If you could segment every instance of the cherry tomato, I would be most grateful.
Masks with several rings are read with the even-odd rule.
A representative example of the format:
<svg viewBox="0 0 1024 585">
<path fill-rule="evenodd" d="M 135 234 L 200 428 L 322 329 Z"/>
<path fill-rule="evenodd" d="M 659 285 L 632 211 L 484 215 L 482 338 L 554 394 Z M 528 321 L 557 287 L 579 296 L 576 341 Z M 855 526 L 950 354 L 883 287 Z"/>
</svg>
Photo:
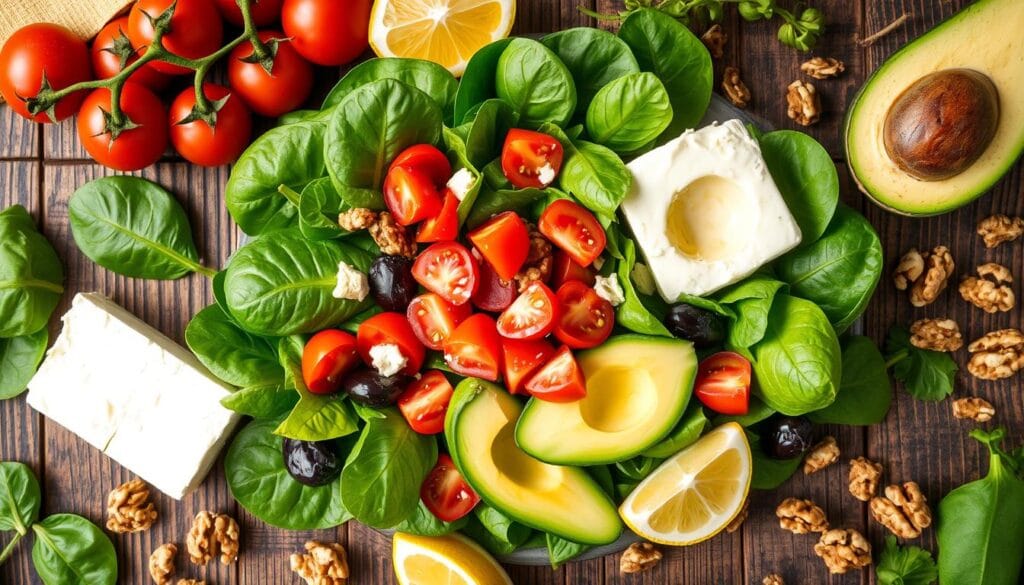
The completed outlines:
<svg viewBox="0 0 1024 585">
<path fill-rule="evenodd" d="M 421 225 L 417 233 L 416 239 L 417 243 L 428 243 L 455 240 L 458 236 L 458 209 L 460 202 L 450 189 L 445 188 L 443 194 L 443 203 L 440 211 L 436 216 L 426 219 Z"/>
<path fill-rule="evenodd" d="M 559 305 L 554 293 L 545 285 L 540 282 L 532 282 L 499 317 L 497 321 L 498 333 L 507 338 L 530 340 L 542 338 L 549 334 L 554 327 L 558 317 L 557 312 Z"/>
<path fill-rule="evenodd" d="M 526 383 L 525 387 L 528 393 L 539 399 L 552 402 L 572 402 L 583 398 L 587 395 L 585 381 L 582 371 L 568 346 L 562 346 L 549 361 L 542 366 Z"/>
<path fill-rule="evenodd" d="M 0 50 L 0 93 L 14 111 L 21 116 L 36 122 L 47 123 L 52 121 L 46 111 L 31 115 L 24 99 L 35 97 L 41 88 L 44 77 L 52 89 L 57 90 L 91 79 L 91 70 L 88 46 L 73 33 L 59 24 L 37 23 L 20 28 L 11 35 Z M 88 94 L 83 91 L 66 96 L 55 105 L 54 116 L 59 121 L 73 115 Z"/>
<path fill-rule="evenodd" d="M 204 94 L 211 103 L 227 98 L 217 112 L 215 126 L 211 127 L 207 122 L 200 120 L 182 123 L 191 113 L 196 104 L 196 95 L 193 87 L 189 87 L 182 91 L 173 102 L 170 109 L 170 139 L 175 149 L 186 159 L 195 164 L 205 166 L 215 166 L 224 165 L 235 161 L 248 144 L 252 129 L 252 118 L 249 110 L 240 98 L 222 86 L 205 82 L 203 88 Z"/>
<path fill-rule="evenodd" d="M 277 21 L 280 16 L 283 0 L 250 0 L 250 12 L 253 24 L 258 27 L 267 26 Z M 217 4 L 221 14 L 225 20 L 238 27 L 242 27 L 244 23 L 244 18 L 236 0 L 217 0 Z"/>
<path fill-rule="evenodd" d="M 511 129 L 506 137 L 501 156 L 502 170 L 507 179 L 517 188 L 545 188 L 551 184 L 561 169 L 564 153 L 561 143 L 553 137 L 543 133 L 520 129 Z"/>
<path fill-rule="evenodd" d="M 517 282 L 513 280 L 505 280 L 498 276 L 493 267 L 488 262 L 483 262 L 477 251 L 473 249 L 473 256 L 479 260 L 480 275 L 479 284 L 471 299 L 473 304 L 478 308 L 484 311 L 495 312 L 503 311 L 510 306 L 517 296 Z"/>
<path fill-rule="evenodd" d="M 728 415 L 743 415 L 748 413 L 751 384 L 751 364 L 745 357 L 733 352 L 723 351 L 709 356 L 700 362 L 693 392 L 705 406 L 718 413 Z"/>
<path fill-rule="evenodd" d="M 125 66 L 134 62 L 142 52 L 133 46 L 125 31 L 128 31 L 128 16 L 122 16 L 108 23 L 96 36 L 91 47 L 91 58 L 93 71 L 98 79 L 105 79 L 113 77 L 122 71 L 121 62 L 121 54 L 128 55 Z M 152 63 L 147 63 L 133 73 L 129 79 L 155 90 L 159 90 L 166 86 L 169 78 L 153 68 Z"/>
<path fill-rule="evenodd" d="M 252 63 L 245 60 L 253 54 L 252 44 L 247 42 L 241 44 L 233 50 L 228 60 L 228 78 L 231 87 L 249 106 L 252 110 L 263 116 L 276 117 L 299 108 L 309 98 L 313 85 L 313 67 L 297 53 L 290 41 L 286 40 L 283 33 L 276 31 L 260 31 L 258 35 L 261 41 L 265 42 L 271 39 L 279 39 L 269 74 L 261 63 Z"/>
<path fill-rule="evenodd" d="M 413 266 L 413 277 L 426 289 L 439 295 L 448 302 L 457 305 L 462 305 L 468 302 L 476 290 L 480 279 L 480 273 L 477 263 L 466 248 L 456 242 L 440 242 L 432 245 L 418 255 Z"/>
<path fill-rule="evenodd" d="M 441 350 L 445 341 L 449 338 L 459 324 L 471 315 L 471 308 L 469 304 L 453 305 L 434 293 L 426 293 L 413 299 L 410 303 L 407 310 L 407 318 L 417 339 L 427 347 L 433 350 Z"/>
<path fill-rule="evenodd" d="M 297 50 L 308 60 L 324 66 L 336 66 L 351 62 L 360 56 L 368 47 L 368 36 L 371 0 L 284 0 L 281 17 L 285 34 L 294 40 Z"/>
<path fill-rule="evenodd" d="M 469 514 L 479 502 L 480 498 L 464 479 L 455 466 L 450 456 L 446 454 L 440 454 L 436 464 L 424 481 L 421 488 L 421 498 L 426 507 L 439 519 L 445 522 L 453 522 Z"/>
<path fill-rule="evenodd" d="M 424 373 L 419 380 L 414 381 L 398 399 L 397 406 L 413 430 L 418 433 L 427 435 L 440 433 L 444 430 L 445 416 L 454 391 L 452 386 L 443 373 L 437 370 L 431 370 Z"/>
<path fill-rule="evenodd" d="M 385 178 L 383 188 L 385 203 L 397 222 L 402 225 L 408 226 L 438 215 L 442 209 L 442 201 L 437 187 L 426 173 L 410 167 L 400 165 L 391 167 Z"/>
<path fill-rule="evenodd" d="M 471 316 L 460 324 L 445 343 L 443 348 L 445 361 L 453 371 L 465 376 L 476 377 L 496 382 L 500 375 L 502 354 L 500 337 L 497 332 L 495 321 L 485 314 L 479 313 Z"/>
<path fill-rule="evenodd" d="M 382 344 L 395 344 L 407 361 L 407 365 L 400 372 L 412 376 L 419 372 L 425 358 L 425 347 L 418 339 L 405 316 L 400 313 L 392 312 L 383 312 L 369 318 L 359 325 L 357 332 L 357 344 L 359 353 L 365 363 L 371 366 L 373 361 L 370 352 L 373 347 Z"/>
<path fill-rule="evenodd" d="M 92 158 L 101 164 L 117 170 L 126 171 L 138 170 L 157 162 L 168 146 L 168 128 L 166 111 L 163 104 L 152 91 L 140 84 L 129 82 L 123 86 L 120 98 L 121 110 L 137 127 L 122 131 L 115 140 L 106 125 L 105 114 L 111 110 L 111 96 L 109 90 L 102 88 L 94 90 L 83 103 L 77 119 L 77 128 L 79 139 Z"/>
<path fill-rule="evenodd" d="M 556 290 L 569 281 L 578 281 L 582 282 L 588 286 L 593 287 L 596 281 L 594 272 L 590 268 L 584 267 L 577 263 L 572 258 L 567 252 L 559 249 L 555 252 L 553 264 L 551 285 Z"/>
<path fill-rule="evenodd" d="M 587 268 L 604 251 L 606 243 L 606 235 L 599 222 L 592 213 L 580 205 L 570 200 L 558 199 L 552 203 L 542 212 L 538 226 L 539 231 L 561 249 L 568 253 L 572 259 L 582 266 Z"/>
<path fill-rule="evenodd" d="M 516 212 L 506 211 L 496 216 L 468 234 L 468 238 L 501 278 L 508 280 L 513 279 L 527 259 L 530 250 L 529 231 L 525 223 Z"/>
<path fill-rule="evenodd" d="M 532 340 L 502 339 L 503 359 L 503 375 L 505 384 L 510 393 L 515 394 L 525 393 L 525 381 L 555 354 L 555 348 L 545 340 Z"/>
<path fill-rule="evenodd" d="M 600 297 L 593 289 L 578 281 L 571 281 L 564 284 L 558 291 L 556 295 L 559 307 L 559 318 L 554 330 L 555 336 L 571 348 L 580 349 L 594 347 L 604 342 L 611 333 L 615 319 L 614 308 L 608 301 Z"/>
<path fill-rule="evenodd" d="M 171 53 L 190 59 L 195 59 L 211 54 L 220 48 L 223 35 L 223 26 L 220 14 L 214 4 L 208 0 L 139 0 L 132 8 L 129 14 L 128 35 L 133 45 L 141 50 L 145 50 L 154 39 L 154 29 L 149 18 L 156 19 L 174 3 L 174 8 L 169 30 L 162 38 L 162 44 Z M 165 74 L 176 75 L 191 73 L 190 69 L 181 66 L 155 60 L 152 64 L 155 70 Z"/>
<path fill-rule="evenodd" d="M 452 175 L 451 165 L 445 154 L 431 144 L 418 144 L 405 149 L 395 158 L 390 167 L 403 166 L 416 170 L 427 175 L 439 190 L 443 188 Z"/>
<path fill-rule="evenodd" d="M 355 337 L 348 333 L 337 329 L 328 329 L 315 334 L 305 345 L 302 357 L 302 369 L 303 379 L 308 389 L 315 394 L 330 394 L 338 391 L 343 378 L 360 364 Z"/>
</svg>

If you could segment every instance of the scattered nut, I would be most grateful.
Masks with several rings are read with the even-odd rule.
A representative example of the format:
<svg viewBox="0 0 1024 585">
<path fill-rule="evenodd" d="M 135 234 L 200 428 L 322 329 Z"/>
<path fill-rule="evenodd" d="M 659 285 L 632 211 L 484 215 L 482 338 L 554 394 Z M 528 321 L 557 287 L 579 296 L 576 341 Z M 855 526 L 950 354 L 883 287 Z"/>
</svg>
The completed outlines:
<svg viewBox="0 0 1024 585">
<path fill-rule="evenodd" d="M 723 75 L 722 87 L 723 91 L 732 104 L 738 107 L 743 108 L 747 107 L 751 99 L 751 94 L 749 89 L 741 79 L 738 68 L 730 66 L 725 68 Z"/>
<path fill-rule="evenodd" d="M 849 484 L 849 491 L 856 498 L 862 501 L 866 502 L 876 495 L 878 488 L 882 472 L 882 468 L 881 464 L 873 462 L 864 457 L 858 457 L 850 461 Z"/>
<path fill-rule="evenodd" d="M 353 208 L 340 213 L 338 220 L 339 225 L 341 228 L 351 232 L 367 229 L 378 220 L 378 213 L 368 208 Z"/>
<path fill-rule="evenodd" d="M 934 302 L 945 288 L 955 269 L 955 264 L 951 255 L 945 246 L 937 246 L 931 252 L 920 254 L 923 266 L 917 277 L 910 279 L 916 271 L 910 270 L 903 272 L 904 276 L 912 282 L 910 289 L 910 300 L 912 305 L 916 307 L 922 307 Z M 912 249 L 904 257 L 897 269 L 896 279 L 900 276 L 900 267 L 904 265 L 904 260 L 911 262 L 916 262 L 915 258 L 907 258 L 917 251 Z M 899 280 L 896 287 L 899 288 Z"/>
<path fill-rule="evenodd" d="M 235 520 L 229 516 L 203 511 L 196 515 L 187 537 L 187 548 L 191 561 L 196 564 L 206 566 L 210 560 L 219 555 L 221 564 L 229 565 L 237 560 L 239 548 L 239 528 Z"/>
<path fill-rule="evenodd" d="M 837 77 L 845 71 L 845 66 L 842 61 L 832 58 L 814 57 L 800 65 L 800 71 L 816 79 L 822 80 Z"/>
<path fill-rule="evenodd" d="M 921 253 L 915 248 L 910 248 L 901 259 L 894 272 L 893 277 L 895 287 L 899 290 L 906 290 L 924 273 L 924 259 Z"/>
<path fill-rule="evenodd" d="M 398 224 L 391 213 L 385 211 L 379 213 L 377 221 L 367 228 L 371 236 L 381 249 L 382 254 L 412 257 L 416 255 L 416 243 L 410 236 L 407 228 Z"/>
<path fill-rule="evenodd" d="M 346 585 L 349 575 L 346 552 L 342 545 L 335 543 L 323 543 L 315 541 L 307 541 L 304 546 L 306 553 L 295 553 L 290 556 L 290 564 L 291 570 L 299 575 L 309 585 Z"/>
<path fill-rule="evenodd" d="M 734 533 L 740 528 L 748 516 L 749 512 L 749 499 L 744 501 L 743 505 L 738 513 L 729 523 L 726 528 L 726 533 Z"/>
<path fill-rule="evenodd" d="M 940 352 L 953 352 L 959 350 L 963 345 L 963 339 L 957 323 L 951 319 L 920 319 L 912 324 L 910 330 L 911 334 L 910 342 L 913 346 L 923 349 Z"/>
<path fill-rule="evenodd" d="M 175 571 L 174 561 L 178 550 L 175 544 L 168 543 L 162 545 L 153 551 L 149 558 L 148 564 L 149 572 L 154 582 L 158 585 L 168 585 L 171 581 L 171 577 Z"/>
<path fill-rule="evenodd" d="M 796 534 L 805 534 L 813 532 L 824 532 L 828 530 L 829 524 L 824 511 L 811 500 L 801 499 L 790 497 L 782 501 L 776 509 L 776 515 L 779 519 L 780 527 Z"/>
<path fill-rule="evenodd" d="M 630 545 L 623 553 L 620 559 L 620 572 L 628 574 L 643 572 L 651 569 L 657 565 L 662 559 L 662 553 L 652 544 L 648 542 L 638 542 Z"/>
<path fill-rule="evenodd" d="M 204 580 L 188 579 L 180 579 L 177 583 L 177 585 L 206 585 L 206 582 Z"/>
<path fill-rule="evenodd" d="M 902 485 L 890 485 L 885 488 L 884 497 L 876 497 L 871 499 L 869 507 L 873 518 L 896 536 L 906 539 L 919 537 L 923 529 L 931 525 L 932 518 L 930 509 L 925 498 L 916 482 L 907 482 Z"/>
<path fill-rule="evenodd" d="M 806 476 L 822 470 L 838 461 L 840 453 L 835 437 L 827 436 L 810 450 L 804 458 L 803 471 Z"/>
<path fill-rule="evenodd" d="M 988 313 L 1005 312 L 1012 310 L 1015 305 L 1015 295 L 1010 285 L 1013 281 L 1012 274 L 1008 268 L 996 263 L 986 263 L 977 268 L 978 277 L 971 276 L 964 279 L 959 286 L 959 291 L 962 298 Z"/>
<path fill-rule="evenodd" d="M 855 529 L 833 529 L 824 533 L 814 548 L 815 555 L 821 557 L 832 574 L 843 574 L 852 569 L 859 569 L 871 564 L 871 544 Z"/>
<path fill-rule="evenodd" d="M 986 400 L 978 397 L 970 397 L 966 398 L 961 398 L 953 401 L 952 406 L 954 417 L 958 419 L 970 419 L 981 423 L 990 421 L 995 415 L 995 410 L 992 404 Z"/>
<path fill-rule="evenodd" d="M 120 485 L 109 493 L 107 500 L 107 529 L 116 533 L 133 533 L 149 529 L 156 520 L 158 515 L 153 503 L 149 501 L 150 493 L 148 485 L 140 479 L 134 479 Z"/>
<path fill-rule="evenodd" d="M 719 24 L 715 24 L 706 31 L 701 37 L 702 41 L 708 49 L 712 57 L 716 59 L 722 58 L 724 54 L 724 46 L 728 40 L 728 36 Z"/>
<path fill-rule="evenodd" d="M 1017 329 L 1002 329 L 987 334 L 971 343 L 967 350 L 973 354 L 967 365 L 968 371 L 977 378 L 987 380 L 995 380 L 1007 378 L 1015 374 L 1024 367 L 1024 333 Z"/>
<path fill-rule="evenodd" d="M 776 574 L 771 574 L 762 579 L 762 585 L 785 585 L 783 579 L 780 575 Z"/>
<path fill-rule="evenodd" d="M 550 275 L 553 267 L 553 249 L 552 245 L 533 224 L 529 224 L 530 246 L 527 258 L 516 277 L 519 292 L 523 292 L 533 281 L 546 281 Z"/>
<path fill-rule="evenodd" d="M 982 237 L 986 248 L 994 248 L 1003 243 L 1012 241 L 1017 239 L 1024 235 L 1024 219 L 1017 217 L 1011 218 L 1005 215 L 997 214 L 983 219 L 978 223 L 977 230 L 978 235 Z"/>
<path fill-rule="evenodd" d="M 821 108 L 820 99 L 812 83 L 796 80 L 787 87 L 787 116 L 798 124 L 805 126 L 811 125 L 819 121 Z"/>
</svg>

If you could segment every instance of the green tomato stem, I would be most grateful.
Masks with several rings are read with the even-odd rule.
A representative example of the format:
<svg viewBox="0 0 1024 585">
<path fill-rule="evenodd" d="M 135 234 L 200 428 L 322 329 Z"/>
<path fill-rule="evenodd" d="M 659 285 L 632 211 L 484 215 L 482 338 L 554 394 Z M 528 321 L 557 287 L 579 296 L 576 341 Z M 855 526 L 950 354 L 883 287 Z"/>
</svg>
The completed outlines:
<svg viewBox="0 0 1024 585">
<path fill-rule="evenodd" d="M 14 535 L 12 539 L 0 553 L 0 566 L 2 566 L 6 560 L 10 557 L 19 542 L 24 537 L 24 532 L 19 531 Z"/>
</svg>

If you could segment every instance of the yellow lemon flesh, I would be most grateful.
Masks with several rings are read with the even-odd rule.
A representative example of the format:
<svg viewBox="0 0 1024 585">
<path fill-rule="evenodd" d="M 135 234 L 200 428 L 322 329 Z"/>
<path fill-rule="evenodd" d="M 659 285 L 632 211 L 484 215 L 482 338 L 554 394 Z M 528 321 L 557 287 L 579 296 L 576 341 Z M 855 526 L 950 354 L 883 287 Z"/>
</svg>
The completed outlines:
<svg viewBox="0 0 1024 585">
<path fill-rule="evenodd" d="M 436 537 L 415 536 L 403 533 L 395 533 L 393 540 L 393 564 L 400 585 L 512 585 L 512 581 L 493 557 L 477 544 L 458 534 Z"/>
</svg>

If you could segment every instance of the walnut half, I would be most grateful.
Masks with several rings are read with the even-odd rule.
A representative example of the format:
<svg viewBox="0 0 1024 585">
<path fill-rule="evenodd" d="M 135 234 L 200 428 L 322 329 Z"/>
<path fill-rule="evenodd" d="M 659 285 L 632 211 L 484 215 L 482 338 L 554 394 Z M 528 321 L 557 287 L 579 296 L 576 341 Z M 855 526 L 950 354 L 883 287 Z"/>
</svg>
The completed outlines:
<svg viewBox="0 0 1024 585">
<path fill-rule="evenodd" d="M 620 559 L 620 572 L 627 574 L 637 573 L 647 571 L 655 567 L 662 560 L 662 554 L 653 544 L 646 542 L 638 542 L 630 545 L 623 553 Z"/>
<path fill-rule="evenodd" d="M 954 400 L 952 404 L 952 409 L 954 417 L 958 419 L 970 419 L 981 423 L 990 421 L 995 415 L 995 410 L 993 405 L 986 400 L 979 397 L 967 397 Z"/>
<path fill-rule="evenodd" d="M 845 71 L 845 66 L 843 62 L 834 58 L 814 57 L 800 65 L 800 70 L 811 77 L 821 80 L 837 77 Z"/>
<path fill-rule="evenodd" d="M 168 543 L 162 545 L 153 551 L 149 558 L 148 565 L 149 572 L 154 582 L 158 585 L 166 585 L 171 582 L 171 578 L 175 571 L 175 558 L 178 550 L 176 544 Z"/>
<path fill-rule="evenodd" d="M 911 334 L 910 342 L 913 346 L 923 349 L 940 352 L 953 352 L 959 350 L 963 345 L 963 339 L 957 323 L 951 319 L 920 319 L 912 324 L 910 330 Z"/>
<path fill-rule="evenodd" d="M 806 476 L 820 471 L 837 462 L 840 456 L 840 452 L 835 438 L 831 436 L 827 436 L 807 453 L 804 460 L 803 467 L 803 471 Z"/>
<path fill-rule="evenodd" d="M 298 574 L 309 585 L 346 585 L 349 575 L 346 552 L 342 545 L 335 543 L 323 543 L 315 541 L 307 541 L 304 546 L 306 553 L 295 553 L 290 556 L 290 569 Z"/>
<path fill-rule="evenodd" d="M 762 585 L 785 585 L 783 579 L 781 575 L 775 574 L 768 574 L 762 581 Z"/>
<path fill-rule="evenodd" d="M 913 284 L 910 288 L 910 303 L 916 307 L 922 307 L 933 303 L 946 287 L 955 270 L 955 263 L 948 249 L 944 246 L 937 246 L 930 252 L 921 254 L 924 265 L 922 273 L 919 277 L 913 280 Z"/>
<path fill-rule="evenodd" d="M 779 519 L 780 527 L 796 534 L 805 534 L 815 532 L 824 532 L 828 530 L 829 524 L 824 511 L 811 500 L 801 499 L 790 497 L 781 502 L 776 510 L 776 515 Z"/>
<path fill-rule="evenodd" d="M 931 525 L 931 511 L 924 496 L 916 482 L 907 482 L 902 485 L 892 485 L 885 487 L 885 496 L 872 498 L 869 507 L 873 518 L 896 536 L 906 539 L 919 537 L 923 529 Z"/>
<path fill-rule="evenodd" d="M 1024 235 L 1024 219 L 1017 217 L 1012 218 L 1001 214 L 991 216 L 987 217 L 980 221 L 977 227 L 977 234 L 983 238 L 984 243 L 987 248 L 994 248 L 1005 242 L 1009 242 L 1017 239 Z"/>
<path fill-rule="evenodd" d="M 857 569 L 865 567 L 871 564 L 871 544 L 855 529 L 833 529 L 824 533 L 814 547 L 815 554 L 823 559 L 831 574 L 843 574 L 852 569 Z"/>
<path fill-rule="evenodd" d="M 1012 274 L 1008 268 L 996 263 L 986 263 L 977 268 L 977 277 L 971 276 L 962 280 L 959 289 L 960 297 L 988 313 L 1005 312 L 1012 310 L 1015 306 L 1015 295 L 1010 285 L 1013 281 Z"/>
<path fill-rule="evenodd" d="M 225 565 L 231 564 L 237 560 L 239 549 L 239 528 L 237 523 L 231 516 L 203 511 L 196 515 L 187 537 L 187 548 L 191 561 L 196 564 L 205 566 L 215 557 L 220 556 L 220 562 Z"/>
<path fill-rule="evenodd" d="M 739 69 L 733 66 L 725 67 L 723 75 L 722 89 L 726 96 L 732 104 L 743 109 L 748 106 L 752 96 L 750 90 L 741 79 Z"/>
<path fill-rule="evenodd" d="M 107 500 L 107 529 L 116 533 L 133 533 L 149 529 L 157 519 L 158 515 L 153 503 L 149 501 L 150 497 L 150 491 L 148 485 L 140 479 L 134 479 L 120 485 L 109 493 Z"/>
<path fill-rule="evenodd" d="M 968 346 L 968 350 L 972 355 L 967 365 L 968 371 L 977 378 L 987 380 L 996 380 L 1011 377 L 1024 367 L 1024 333 L 1017 329 L 1004 329 L 991 332 L 973 342 Z"/>
<path fill-rule="evenodd" d="M 787 88 L 787 115 L 799 125 L 808 126 L 818 122 L 820 118 L 821 108 L 820 99 L 813 84 L 799 80 L 795 80 Z"/>
<path fill-rule="evenodd" d="M 708 49 L 712 57 L 716 59 L 721 59 L 724 54 L 724 47 L 728 40 L 728 35 L 725 33 L 720 24 L 714 24 L 701 36 L 701 40 Z"/>
<path fill-rule="evenodd" d="M 866 502 L 876 495 L 878 488 L 882 472 L 882 466 L 864 457 L 859 457 L 850 461 L 849 484 L 849 491 L 856 498 L 862 501 Z"/>
</svg>

